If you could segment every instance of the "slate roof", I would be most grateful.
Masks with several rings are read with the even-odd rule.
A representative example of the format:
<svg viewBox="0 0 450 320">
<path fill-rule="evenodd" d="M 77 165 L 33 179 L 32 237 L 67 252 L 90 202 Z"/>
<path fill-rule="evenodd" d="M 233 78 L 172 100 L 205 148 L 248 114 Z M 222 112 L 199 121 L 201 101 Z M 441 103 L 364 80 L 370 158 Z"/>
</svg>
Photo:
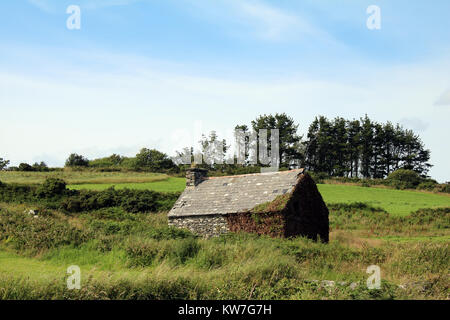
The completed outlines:
<svg viewBox="0 0 450 320">
<path fill-rule="evenodd" d="M 273 200 L 278 196 L 292 191 L 297 182 L 298 177 L 303 171 L 303 169 L 297 169 L 288 171 L 220 177 L 211 177 L 206 179 L 195 187 L 187 187 L 168 214 L 169 217 L 182 217 L 204 215 L 223 215 L 234 213 L 244 212 L 253 208 L 257 205 Z"/>
</svg>

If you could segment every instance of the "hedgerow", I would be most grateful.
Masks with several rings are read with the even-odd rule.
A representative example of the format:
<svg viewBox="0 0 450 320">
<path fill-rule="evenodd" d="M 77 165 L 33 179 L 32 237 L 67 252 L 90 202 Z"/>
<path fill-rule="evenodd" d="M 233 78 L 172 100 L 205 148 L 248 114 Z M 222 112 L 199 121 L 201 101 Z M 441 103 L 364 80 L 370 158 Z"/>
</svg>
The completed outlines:
<svg viewBox="0 0 450 320">
<path fill-rule="evenodd" d="M 79 190 L 70 190 L 66 188 L 65 182 L 59 179 L 49 178 L 41 185 L 0 184 L 0 201 L 8 203 L 38 203 L 48 208 L 55 209 L 61 209 L 70 213 L 76 213 L 113 207 L 120 207 L 129 213 L 168 211 L 173 205 L 179 196 L 179 193 L 162 193 L 149 190 L 132 190 L 128 189 L 116 190 L 113 187 L 103 191 Z"/>
</svg>

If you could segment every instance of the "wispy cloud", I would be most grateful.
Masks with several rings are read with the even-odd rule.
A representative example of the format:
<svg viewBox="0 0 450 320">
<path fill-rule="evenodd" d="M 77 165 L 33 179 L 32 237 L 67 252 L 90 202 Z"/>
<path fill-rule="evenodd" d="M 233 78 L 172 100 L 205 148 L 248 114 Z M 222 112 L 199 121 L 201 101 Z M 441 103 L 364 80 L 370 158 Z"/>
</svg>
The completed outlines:
<svg viewBox="0 0 450 320">
<path fill-rule="evenodd" d="M 279 9 L 260 2 L 251 2 L 239 1 L 238 6 L 240 13 L 244 15 L 254 24 L 257 29 L 258 35 L 267 39 L 278 39 L 281 37 L 294 31 L 306 34 L 311 34 L 315 32 L 314 28 L 308 23 L 296 16 L 287 13 Z"/>
<path fill-rule="evenodd" d="M 274 2 L 269 2 L 261 0 L 216 0 L 211 2 L 194 0 L 184 0 L 184 8 L 193 7 L 192 13 L 203 19 L 208 19 L 212 24 L 222 25 L 230 33 L 235 36 L 240 37 L 248 35 L 267 41 L 279 41 L 290 40 L 301 37 L 329 38 L 328 34 L 315 25 L 299 12 L 295 12 L 288 11 L 279 6 Z"/>
<path fill-rule="evenodd" d="M 41 10 L 48 13 L 54 13 L 55 11 L 54 5 L 48 0 L 28 0 L 28 2 Z"/>
</svg>

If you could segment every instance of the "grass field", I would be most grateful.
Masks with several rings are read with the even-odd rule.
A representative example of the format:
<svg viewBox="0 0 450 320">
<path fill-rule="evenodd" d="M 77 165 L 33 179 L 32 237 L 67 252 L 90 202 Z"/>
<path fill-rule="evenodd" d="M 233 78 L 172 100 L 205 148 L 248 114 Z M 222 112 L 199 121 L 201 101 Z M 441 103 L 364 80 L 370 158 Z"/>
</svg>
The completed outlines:
<svg viewBox="0 0 450 320">
<path fill-rule="evenodd" d="M 91 184 L 72 184 L 67 187 L 70 189 L 80 190 L 83 189 L 95 190 L 99 191 L 107 189 L 114 186 L 115 189 L 125 189 L 150 190 L 161 192 L 176 192 L 183 191 L 185 187 L 186 182 L 186 178 L 170 177 L 166 177 L 165 179 L 157 181 L 144 183 L 113 183 Z"/>
<path fill-rule="evenodd" d="M 110 184 L 133 183 L 146 183 L 166 180 L 170 177 L 164 174 L 156 173 L 123 172 L 107 172 L 85 171 L 75 171 L 64 169 L 63 171 L 43 172 L 18 172 L 0 171 L 0 181 L 7 183 L 34 184 L 41 184 L 48 178 L 59 178 L 64 180 L 68 184 Z"/>
<path fill-rule="evenodd" d="M 371 188 L 354 186 L 331 184 L 319 184 L 318 187 L 326 203 L 344 203 L 361 202 L 366 203 L 374 207 L 380 207 L 392 214 L 397 215 L 406 215 L 419 209 L 424 208 L 450 207 L 450 195 L 438 194 L 417 191 L 397 190 L 382 188 Z"/>
</svg>

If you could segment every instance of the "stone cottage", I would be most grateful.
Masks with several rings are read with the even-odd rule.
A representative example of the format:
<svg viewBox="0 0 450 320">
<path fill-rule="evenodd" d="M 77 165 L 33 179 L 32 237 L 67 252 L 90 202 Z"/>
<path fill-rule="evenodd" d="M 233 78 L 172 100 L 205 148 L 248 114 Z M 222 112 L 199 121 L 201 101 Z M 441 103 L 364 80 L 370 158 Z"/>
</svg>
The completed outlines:
<svg viewBox="0 0 450 320">
<path fill-rule="evenodd" d="M 305 236 L 312 239 L 328 242 L 329 232 L 328 210 L 313 180 L 303 169 L 257 174 L 252 174 L 218 177 L 207 177 L 207 170 L 196 168 L 191 168 L 186 171 L 186 188 L 171 210 L 168 215 L 169 225 L 188 229 L 197 234 L 207 237 L 216 236 L 230 231 L 235 232 L 249 232 L 277 237 Z"/>
</svg>

